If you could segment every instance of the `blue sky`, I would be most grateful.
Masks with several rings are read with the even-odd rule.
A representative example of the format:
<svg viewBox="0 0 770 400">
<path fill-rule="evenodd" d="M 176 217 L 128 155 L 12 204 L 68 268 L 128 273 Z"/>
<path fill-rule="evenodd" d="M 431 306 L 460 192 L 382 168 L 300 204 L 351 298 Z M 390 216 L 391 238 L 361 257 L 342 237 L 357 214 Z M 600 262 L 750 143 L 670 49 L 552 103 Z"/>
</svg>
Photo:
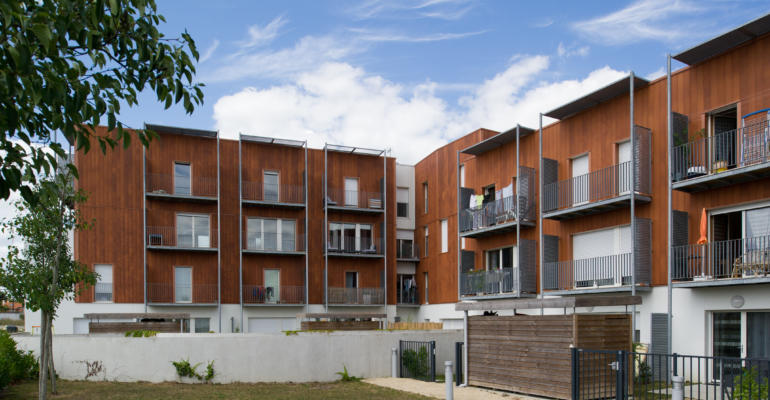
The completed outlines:
<svg viewBox="0 0 770 400">
<path fill-rule="evenodd" d="M 136 128 L 145 122 L 220 130 L 222 137 L 233 138 L 242 133 L 309 140 L 310 146 L 321 147 L 324 142 L 392 149 L 401 162 L 414 163 L 440 145 L 479 127 L 501 130 L 519 123 L 535 127 L 539 111 L 544 112 L 631 72 L 647 78 L 662 76 L 666 53 L 675 53 L 770 12 L 770 4 L 760 1 L 579 1 L 372 0 L 366 1 L 281 1 L 159 2 L 159 10 L 169 21 L 161 28 L 171 36 L 186 28 L 196 40 L 201 54 L 197 78 L 205 84 L 205 104 L 190 117 L 178 107 L 166 111 L 147 94 L 138 108 L 122 110 L 121 121 Z"/>
</svg>

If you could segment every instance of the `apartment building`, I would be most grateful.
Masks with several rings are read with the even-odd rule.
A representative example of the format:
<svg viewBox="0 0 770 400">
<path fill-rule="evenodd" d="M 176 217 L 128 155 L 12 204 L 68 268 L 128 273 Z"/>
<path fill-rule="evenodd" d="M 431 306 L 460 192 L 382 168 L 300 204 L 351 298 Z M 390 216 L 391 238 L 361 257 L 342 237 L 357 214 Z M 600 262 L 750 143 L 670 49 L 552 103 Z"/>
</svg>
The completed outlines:
<svg viewBox="0 0 770 400">
<path fill-rule="evenodd" d="M 147 125 L 161 135 L 146 151 L 137 144 L 104 156 L 97 152 L 76 155 L 81 187 L 91 193 L 83 212 L 98 222 L 93 229 L 75 235 L 76 257 L 100 273 L 100 282 L 60 312 L 58 332 L 82 332 L 87 312 L 170 312 L 182 310 L 190 314 L 189 331 L 252 332 L 295 329 L 297 313 L 323 311 L 369 311 L 386 313 L 389 319 L 442 321 L 446 329 L 462 327 L 462 314 L 453 310 L 456 302 L 530 297 L 616 294 L 641 296 L 644 303 L 633 310 L 636 340 L 651 344 L 653 350 L 694 354 L 766 356 L 761 337 L 770 327 L 768 288 L 770 267 L 770 72 L 764 67 L 770 60 L 770 16 L 766 16 L 672 57 L 686 66 L 653 81 L 630 75 L 541 115 L 546 124 L 532 128 L 518 125 L 501 133 L 481 128 L 437 149 L 413 166 L 399 164 L 384 151 L 337 145 L 312 150 L 303 142 L 243 135 L 237 140 L 220 139 L 216 132 Z M 673 337 L 668 338 L 670 296 Z M 578 311 L 622 311 L 611 308 Z"/>
</svg>

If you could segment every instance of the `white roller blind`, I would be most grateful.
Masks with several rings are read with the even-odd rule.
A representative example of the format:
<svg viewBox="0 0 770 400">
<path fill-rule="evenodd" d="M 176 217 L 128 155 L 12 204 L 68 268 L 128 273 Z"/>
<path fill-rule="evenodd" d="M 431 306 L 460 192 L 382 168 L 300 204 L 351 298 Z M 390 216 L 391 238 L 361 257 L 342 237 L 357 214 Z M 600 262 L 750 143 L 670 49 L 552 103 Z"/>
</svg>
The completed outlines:
<svg viewBox="0 0 770 400">
<path fill-rule="evenodd" d="M 396 199 L 398 203 L 408 203 L 409 201 L 409 192 L 408 188 L 398 188 L 397 190 L 397 194 Z"/>
<path fill-rule="evenodd" d="M 746 211 L 745 215 L 746 237 L 757 237 L 770 235 L 770 207 L 765 207 Z"/>
<path fill-rule="evenodd" d="M 573 235 L 573 260 L 599 257 L 632 252 L 631 233 L 630 226 L 623 226 L 621 227 L 616 227 Z"/>
<path fill-rule="evenodd" d="M 112 265 L 101 264 L 97 264 L 94 268 L 95 272 L 99 275 L 98 283 L 113 283 L 113 272 Z"/>
</svg>

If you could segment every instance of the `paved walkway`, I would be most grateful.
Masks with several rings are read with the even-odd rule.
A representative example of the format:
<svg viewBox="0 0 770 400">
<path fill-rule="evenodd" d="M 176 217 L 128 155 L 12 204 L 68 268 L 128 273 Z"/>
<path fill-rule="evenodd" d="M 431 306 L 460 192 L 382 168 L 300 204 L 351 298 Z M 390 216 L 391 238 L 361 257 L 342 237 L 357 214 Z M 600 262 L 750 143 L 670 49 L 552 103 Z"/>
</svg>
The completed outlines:
<svg viewBox="0 0 770 400">
<path fill-rule="evenodd" d="M 376 385 L 436 398 L 441 399 L 445 399 L 445 383 L 426 382 L 407 378 L 373 378 L 369 379 L 364 379 L 364 382 Z M 533 399 L 530 397 L 473 387 L 460 387 L 454 386 L 454 399 L 459 400 L 518 400 Z"/>
</svg>

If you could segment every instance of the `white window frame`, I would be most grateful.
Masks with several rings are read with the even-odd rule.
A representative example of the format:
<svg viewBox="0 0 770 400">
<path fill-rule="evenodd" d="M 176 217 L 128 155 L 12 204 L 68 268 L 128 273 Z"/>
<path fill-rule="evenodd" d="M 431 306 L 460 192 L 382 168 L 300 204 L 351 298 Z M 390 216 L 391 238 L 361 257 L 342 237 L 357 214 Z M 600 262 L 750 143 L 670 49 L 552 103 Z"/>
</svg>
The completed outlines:
<svg viewBox="0 0 770 400">
<path fill-rule="evenodd" d="M 112 264 L 100 263 L 102 264 L 94 264 L 94 272 L 98 274 L 98 269 L 106 268 L 110 268 L 110 276 L 111 278 L 109 282 L 101 280 L 105 277 L 100 274 L 94 287 L 94 303 L 114 303 L 114 268 Z M 100 283 L 105 284 L 110 283 L 110 290 L 109 294 L 110 296 L 110 300 L 96 300 L 97 296 L 97 288 Z"/>
<path fill-rule="evenodd" d="M 332 225 L 338 225 L 340 229 L 340 242 L 338 247 L 334 248 L 329 247 L 329 250 L 361 252 L 368 249 L 362 249 L 361 242 L 361 234 L 362 228 L 368 227 L 371 234 L 370 236 L 371 244 L 376 250 L 376 243 L 374 225 L 369 223 L 359 223 L 335 221 L 330 221 L 327 230 L 327 237 L 331 237 Z M 355 233 L 354 247 L 351 249 L 346 248 L 345 241 L 345 230 L 353 229 Z"/>
<path fill-rule="evenodd" d="M 280 202 L 280 172 L 273 170 L 263 170 L 263 189 L 262 187 L 263 193 L 263 201 L 276 202 Z M 269 175 L 276 177 L 276 191 L 275 200 L 272 199 L 268 200 L 266 195 L 267 193 L 267 185 L 265 177 Z"/>
<path fill-rule="evenodd" d="M 193 279 L 193 268 L 190 266 L 174 266 L 174 303 L 189 304 L 193 302 L 193 286 L 194 288 Z M 178 296 L 177 292 L 178 290 L 178 286 L 177 275 L 180 270 L 185 270 L 189 271 L 190 281 L 190 289 L 189 287 L 190 295 L 190 301 L 182 301 L 178 300 Z"/>
<path fill-rule="evenodd" d="M 212 234 L 211 233 L 211 216 L 207 214 L 185 213 L 177 213 L 175 219 L 176 243 L 177 247 L 181 247 L 180 244 L 179 219 L 181 217 L 187 217 L 192 218 L 191 224 L 192 232 L 192 239 L 193 243 L 191 248 L 213 248 L 211 245 Z M 208 237 L 208 246 L 201 246 L 199 242 L 198 237 L 203 235 L 198 235 L 196 231 L 195 224 L 195 218 L 206 218 L 207 222 L 207 232 L 206 237 Z"/>
<path fill-rule="evenodd" d="M 182 161 L 174 161 L 173 164 L 172 184 L 173 186 L 173 194 L 184 195 L 190 196 L 193 194 L 192 187 L 192 167 L 191 163 Z M 176 174 L 176 165 L 183 165 L 188 167 L 189 171 L 188 183 L 189 185 L 189 193 L 177 193 L 177 189 L 176 182 L 177 179 Z"/>
<path fill-rule="evenodd" d="M 360 190 L 358 177 L 345 177 L 344 179 L 343 192 L 344 190 L 343 197 L 344 206 L 349 207 L 359 207 L 359 196 Z M 355 195 L 347 193 L 353 191 L 352 189 L 348 189 L 348 182 L 355 182 Z"/>
<path fill-rule="evenodd" d="M 447 253 L 448 251 L 448 246 L 449 242 L 448 237 L 448 219 L 443 219 L 440 221 L 441 227 L 441 253 Z"/>
<path fill-rule="evenodd" d="M 285 251 L 296 251 L 297 245 L 296 235 L 297 231 L 297 224 L 296 220 L 290 219 L 271 218 L 259 217 L 247 217 L 246 225 L 247 229 L 247 243 L 246 250 L 265 251 L 284 251 L 283 246 L 283 222 L 294 222 L 294 249 Z M 265 233 L 264 222 L 267 220 L 276 221 L 276 248 L 265 250 Z M 258 222 L 259 224 L 259 235 L 255 235 L 254 239 L 259 238 L 261 246 L 259 247 L 249 241 L 249 226 L 250 222 Z"/>
<path fill-rule="evenodd" d="M 409 210 L 409 202 L 410 192 L 408 187 L 397 187 L 397 191 L 396 195 L 397 201 L 396 211 L 398 212 L 398 204 L 406 204 L 406 215 L 402 216 L 396 216 L 399 218 L 408 218 L 410 217 Z M 398 201 L 399 196 L 399 192 L 403 191 L 407 192 L 406 193 L 406 202 L 402 202 Z"/>
</svg>

